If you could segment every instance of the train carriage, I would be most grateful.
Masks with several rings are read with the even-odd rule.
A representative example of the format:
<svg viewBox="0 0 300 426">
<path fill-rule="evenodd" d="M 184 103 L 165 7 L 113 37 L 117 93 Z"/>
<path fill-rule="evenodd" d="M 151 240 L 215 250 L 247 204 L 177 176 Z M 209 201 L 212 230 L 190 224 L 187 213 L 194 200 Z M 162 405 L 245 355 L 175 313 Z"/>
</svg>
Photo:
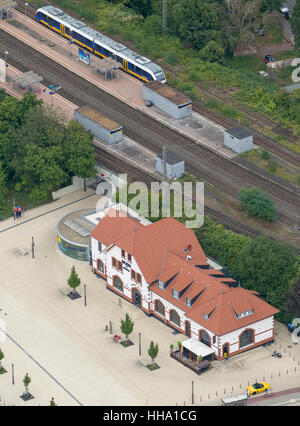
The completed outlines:
<svg viewBox="0 0 300 426">
<path fill-rule="evenodd" d="M 52 6 L 46 6 L 37 10 L 35 17 L 37 21 L 70 40 L 74 43 L 101 58 L 112 57 L 117 60 L 121 64 L 120 68 L 124 71 L 144 82 L 150 82 L 154 80 L 158 80 L 165 84 L 166 81 L 162 68 L 148 59 L 130 50 L 126 46 L 111 39 L 87 26 L 84 22 L 78 20 L 66 14 L 61 10 Z"/>
</svg>

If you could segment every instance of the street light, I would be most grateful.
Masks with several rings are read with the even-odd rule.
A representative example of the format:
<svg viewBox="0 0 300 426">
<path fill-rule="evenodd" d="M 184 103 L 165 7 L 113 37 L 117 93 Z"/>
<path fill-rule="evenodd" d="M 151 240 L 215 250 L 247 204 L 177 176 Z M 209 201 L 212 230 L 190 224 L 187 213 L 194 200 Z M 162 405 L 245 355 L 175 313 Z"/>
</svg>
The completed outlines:
<svg viewBox="0 0 300 426">
<path fill-rule="evenodd" d="M 27 20 L 27 8 L 29 4 L 26 2 L 25 5 L 25 20 Z"/>
<path fill-rule="evenodd" d="M 3 52 L 5 53 L 5 62 L 7 65 L 7 61 L 8 51 Z"/>
</svg>

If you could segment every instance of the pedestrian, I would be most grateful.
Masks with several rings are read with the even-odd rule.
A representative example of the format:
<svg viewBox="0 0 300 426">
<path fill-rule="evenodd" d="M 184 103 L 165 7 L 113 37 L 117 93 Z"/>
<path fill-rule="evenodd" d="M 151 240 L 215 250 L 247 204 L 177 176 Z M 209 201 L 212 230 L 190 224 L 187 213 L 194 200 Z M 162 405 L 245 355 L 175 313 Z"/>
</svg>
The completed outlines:
<svg viewBox="0 0 300 426">
<path fill-rule="evenodd" d="M 19 208 L 19 218 L 21 218 L 22 212 L 22 210 L 20 206 Z"/>
<path fill-rule="evenodd" d="M 17 207 L 15 207 L 14 210 L 14 219 L 15 221 L 18 216 L 17 215 Z"/>
</svg>

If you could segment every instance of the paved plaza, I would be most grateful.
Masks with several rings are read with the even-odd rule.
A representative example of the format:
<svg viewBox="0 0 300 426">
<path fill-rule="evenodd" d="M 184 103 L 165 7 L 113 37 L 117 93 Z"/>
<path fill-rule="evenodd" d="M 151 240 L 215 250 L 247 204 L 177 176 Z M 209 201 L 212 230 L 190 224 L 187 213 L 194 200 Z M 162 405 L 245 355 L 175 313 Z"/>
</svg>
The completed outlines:
<svg viewBox="0 0 300 426">
<path fill-rule="evenodd" d="M 52 396 L 59 405 L 190 405 L 192 400 L 192 381 L 194 384 L 196 405 L 220 405 L 221 396 L 242 393 L 249 382 L 264 379 L 270 383 L 274 392 L 298 386 L 300 381 L 300 344 L 293 345 L 291 336 L 283 325 L 276 324 L 276 345 L 258 348 L 230 359 L 232 369 L 224 367 L 211 368 L 199 376 L 169 357 L 169 345 L 187 339 L 153 317 L 148 317 L 124 299 L 119 304 L 119 297 L 106 289 L 104 281 L 93 274 L 88 263 L 74 260 L 64 256 L 57 247 L 56 224 L 62 216 L 76 209 L 95 207 L 98 197 L 89 188 L 86 193 L 79 191 L 51 203 L 26 212 L 22 218 L 15 221 L 11 218 L 0 223 L 0 246 L 1 266 L 0 289 L 0 326 L 6 330 L 6 338 L 0 334 L 0 347 L 6 355 L 2 363 L 8 373 L 0 376 L 0 396 L 7 404 L 20 405 L 48 405 Z M 110 319 L 113 324 L 113 333 L 121 334 L 119 324 L 127 311 L 135 322 L 134 330 L 130 338 L 136 344 L 127 348 L 114 342 L 111 335 L 105 328 Z M 83 296 L 85 283 L 87 291 L 87 306 L 84 305 L 84 297 L 72 301 L 60 291 L 66 287 L 72 264 L 82 280 L 78 292 Z M 151 339 L 158 343 L 160 349 L 156 362 L 161 368 L 151 372 L 140 363 L 138 352 L 139 332 L 142 340 L 142 358 L 148 358 L 147 352 Z M 25 403 L 20 397 L 24 390 L 22 381 L 27 372 L 32 379 L 29 389 L 35 398 Z M 282 359 L 272 358 L 271 353 L 275 348 L 283 353 Z M 34 259 L 31 252 L 32 236 L 35 243 Z M 14 364 L 14 384 L 12 384 L 12 364 Z"/>
</svg>

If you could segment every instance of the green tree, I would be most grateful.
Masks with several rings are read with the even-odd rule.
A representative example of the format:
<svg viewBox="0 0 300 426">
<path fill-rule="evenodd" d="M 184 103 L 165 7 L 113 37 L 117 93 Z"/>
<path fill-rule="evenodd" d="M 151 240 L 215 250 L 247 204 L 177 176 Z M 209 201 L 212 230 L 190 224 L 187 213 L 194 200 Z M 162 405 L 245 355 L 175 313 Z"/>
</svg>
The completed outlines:
<svg viewBox="0 0 300 426">
<path fill-rule="evenodd" d="M 80 278 L 79 278 L 74 266 L 72 266 L 71 273 L 69 278 L 67 282 L 69 286 L 73 291 L 74 296 L 76 293 L 76 289 L 81 283 L 81 282 Z"/>
<path fill-rule="evenodd" d="M 290 320 L 294 319 L 292 318 L 300 317 L 300 273 L 298 273 L 298 275 L 297 279 L 296 279 L 288 292 L 286 292 L 286 302 L 284 306 L 286 310 L 290 315 Z"/>
<path fill-rule="evenodd" d="M 29 375 L 28 374 L 27 372 L 23 380 L 23 382 L 25 389 L 25 394 L 28 394 L 29 393 L 28 388 L 29 384 L 31 383 L 31 379 Z"/>
<path fill-rule="evenodd" d="M 151 0 L 125 0 L 124 3 L 127 6 L 131 8 L 145 17 L 151 15 L 152 11 L 152 5 Z"/>
<path fill-rule="evenodd" d="M 54 397 L 52 397 L 50 401 L 50 404 L 48 405 L 53 406 L 57 406 L 57 405 L 54 400 Z"/>
<path fill-rule="evenodd" d="M 282 3 L 282 0 L 262 0 L 261 3 L 260 10 L 262 13 L 267 11 L 269 12 L 278 11 Z"/>
<path fill-rule="evenodd" d="M 150 345 L 148 351 L 148 355 L 149 355 L 152 361 L 152 365 L 153 363 L 154 365 L 155 359 L 157 356 L 159 351 L 159 347 L 158 344 L 154 344 L 153 340 L 152 342 L 151 340 Z"/>
<path fill-rule="evenodd" d="M 0 347 L 0 371 L 1 371 L 3 367 L 2 366 L 2 360 L 3 360 L 5 356 L 4 353 Z"/>
<path fill-rule="evenodd" d="M 219 21 L 213 6 L 207 3 L 203 0 L 182 0 L 175 5 L 176 25 L 176 31 L 181 40 L 189 44 L 196 49 L 201 49 L 206 45 L 208 41 L 215 40 L 213 41 L 221 42 L 221 37 Z"/>
<path fill-rule="evenodd" d="M 274 221 L 276 218 L 275 207 L 270 197 L 265 193 L 259 189 L 255 187 L 247 190 L 242 188 L 239 192 L 241 202 L 241 206 L 246 212 L 248 216 L 260 217 L 261 218 L 268 221 Z"/>
<path fill-rule="evenodd" d="M 224 50 L 222 46 L 217 42 L 213 40 L 210 40 L 200 51 L 200 58 L 205 61 L 213 63 L 214 62 L 222 64 L 224 63 Z"/>
<path fill-rule="evenodd" d="M 67 126 L 65 132 L 64 150 L 66 161 L 66 166 L 69 173 L 83 178 L 87 178 L 96 176 L 94 147 L 93 146 L 93 137 L 90 132 L 86 132 L 82 125 L 75 120 L 71 120 Z"/>
<path fill-rule="evenodd" d="M 299 260 L 291 248 L 285 244 L 280 242 L 275 242 L 264 236 L 260 236 L 252 240 L 238 253 L 235 261 L 231 266 L 230 270 L 234 278 L 239 279 L 244 287 L 257 292 L 269 303 L 283 311 L 279 317 L 284 319 L 284 308 L 286 301 L 285 293 L 290 282 L 295 279 L 299 265 Z"/>
<path fill-rule="evenodd" d="M 120 328 L 123 334 L 125 334 L 126 338 L 126 340 L 128 340 L 128 336 L 132 333 L 134 325 L 134 323 L 130 317 L 128 313 L 126 313 L 125 318 L 125 320 L 122 320 L 121 318 L 121 324 Z"/>
<path fill-rule="evenodd" d="M 1 161 L 0 163 L 0 217 L 5 216 L 8 214 L 10 209 L 7 204 L 5 200 L 5 196 L 7 192 L 7 189 L 5 176 L 4 172 Z"/>
<path fill-rule="evenodd" d="M 300 48 L 300 0 L 296 0 L 296 3 L 293 10 L 292 15 L 290 22 L 291 22 L 291 27 L 294 35 L 295 41 L 295 46 L 296 48 Z"/>
</svg>

